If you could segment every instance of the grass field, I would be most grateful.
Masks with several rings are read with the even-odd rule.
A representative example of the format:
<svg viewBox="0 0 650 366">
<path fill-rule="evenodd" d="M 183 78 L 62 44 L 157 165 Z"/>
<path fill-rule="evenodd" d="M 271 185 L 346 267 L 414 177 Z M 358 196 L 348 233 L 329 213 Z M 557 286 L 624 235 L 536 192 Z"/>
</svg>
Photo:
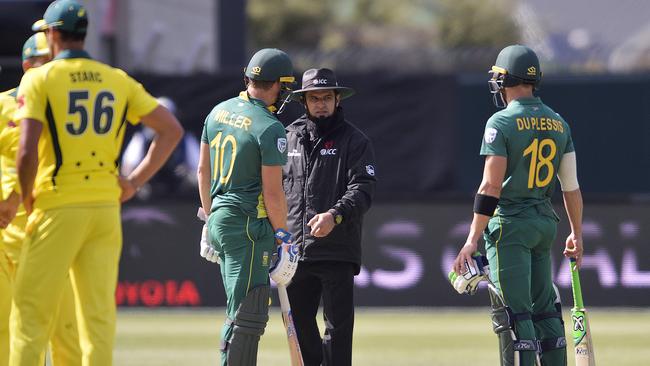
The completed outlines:
<svg viewBox="0 0 650 366">
<path fill-rule="evenodd" d="M 356 316 L 353 364 L 378 366 L 399 365 L 419 366 L 430 365 L 451 365 L 498 366 L 496 336 L 491 332 L 488 309 L 459 311 L 458 310 L 412 309 L 359 309 Z M 127 310 L 119 311 L 114 365 L 120 366 L 167 365 L 197 366 L 218 364 L 219 329 L 223 318 L 223 309 L 169 311 Z M 636 366 L 650 364 L 650 348 L 646 337 L 650 335 L 650 310 L 601 309 L 590 311 L 597 365 Z M 260 366 L 289 366 L 287 343 L 279 311 L 274 308 L 266 332 L 261 341 L 258 358 Z M 569 339 L 569 365 L 574 365 L 572 350 L 573 342 Z M 570 319 L 565 312 L 565 320 Z M 571 334 L 567 328 L 568 339 Z"/>
</svg>

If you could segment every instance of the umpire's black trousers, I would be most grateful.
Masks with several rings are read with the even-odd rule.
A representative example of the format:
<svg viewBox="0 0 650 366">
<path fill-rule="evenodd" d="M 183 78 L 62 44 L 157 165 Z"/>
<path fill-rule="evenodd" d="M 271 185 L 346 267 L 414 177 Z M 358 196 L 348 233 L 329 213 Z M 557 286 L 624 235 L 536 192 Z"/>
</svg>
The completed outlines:
<svg viewBox="0 0 650 366">
<path fill-rule="evenodd" d="M 287 289 L 300 346 L 305 366 L 351 366 L 354 317 L 354 306 L 353 293 L 356 264 L 348 262 L 330 261 L 317 261 L 313 262 L 300 262 L 296 273 Z M 323 310 L 326 329 L 323 338 L 321 338 L 316 319 L 317 313 L 322 298 Z"/>
</svg>

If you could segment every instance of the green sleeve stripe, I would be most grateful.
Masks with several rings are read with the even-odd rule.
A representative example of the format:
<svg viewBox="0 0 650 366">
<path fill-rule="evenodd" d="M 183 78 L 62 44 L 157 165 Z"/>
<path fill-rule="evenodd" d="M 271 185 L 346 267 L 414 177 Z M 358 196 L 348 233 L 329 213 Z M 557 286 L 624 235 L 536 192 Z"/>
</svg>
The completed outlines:
<svg viewBox="0 0 650 366">
<path fill-rule="evenodd" d="M 56 178 L 57 174 L 63 163 L 62 154 L 55 121 L 53 115 L 51 105 L 48 98 L 46 105 L 46 117 L 50 131 L 52 142 L 55 158 L 55 168 L 52 174 L 51 180 L 53 185 L 56 186 Z"/>
<path fill-rule="evenodd" d="M 124 138 L 126 131 L 126 127 L 123 131 L 122 129 L 126 124 L 127 120 L 128 102 L 125 106 L 121 121 L 116 134 L 116 139 L 120 139 L 120 143 L 119 145 L 120 147 L 119 152 L 114 164 L 116 168 L 119 167 L 119 164 L 122 159 L 123 153 L 124 153 L 123 144 Z"/>
</svg>

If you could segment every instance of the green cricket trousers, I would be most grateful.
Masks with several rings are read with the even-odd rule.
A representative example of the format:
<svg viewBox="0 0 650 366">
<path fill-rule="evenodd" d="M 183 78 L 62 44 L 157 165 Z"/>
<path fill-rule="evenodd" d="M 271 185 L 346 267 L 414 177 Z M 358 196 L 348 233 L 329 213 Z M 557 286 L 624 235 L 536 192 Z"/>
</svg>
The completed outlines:
<svg viewBox="0 0 650 366">
<path fill-rule="evenodd" d="M 269 268 L 272 256 L 276 246 L 273 231 L 268 218 L 258 218 L 246 216 L 237 208 L 224 207 L 218 209 L 209 216 L 208 227 L 211 243 L 219 250 L 221 262 L 220 269 L 227 300 L 227 319 L 222 329 L 221 338 L 222 365 L 226 365 L 226 347 L 232 336 L 233 324 L 239 305 L 249 292 L 253 289 L 260 286 L 269 286 Z"/>
<path fill-rule="evenodd" d="M 563 319 L 547 315 L 559 312 L 555 304 L 557 298 L 552 280 L 551 251 L 557 232 L 557 218 L 541 214 L 535 207 L 531 207 L 514 216 L 495 216 L 491 218 L 484 234 L 488 259 L 490 266 L 490 276 L 503 297 L 507 306 L 516 314 L 527 314 L 515 321 L 515 331 L 519 339 L 540 341 L 542 346 L 542 365 L 566 365 L 566 347 L 557 348 L 544 351 L 544 345 L 564 337 Z M 522 366 L 534 365 L 534 352 L 522 352 Z"/>
</svg>

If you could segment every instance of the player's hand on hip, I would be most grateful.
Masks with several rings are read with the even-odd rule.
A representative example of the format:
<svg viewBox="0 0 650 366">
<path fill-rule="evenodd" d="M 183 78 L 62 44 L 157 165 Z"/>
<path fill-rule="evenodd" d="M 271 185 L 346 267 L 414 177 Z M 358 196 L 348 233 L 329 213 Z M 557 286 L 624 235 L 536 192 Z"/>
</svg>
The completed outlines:
<svg viewBox="0 0 650 366">
<path fill-rule="evenodd" d="M 454 262 L 453 268 L 454 272 L 458 275 L 462 275 L 466 270 L 465 263 L 473 263 L 472 256 L 477 250 L 477 243 L 467 242 L 461 249 Z"/>
<path fill-rule="evenodd" d="M 565 248 L 563 253 L 565 257 L 570 258 L 572 257 L 576 259 L 576 263 L 579 269 L 581 265 L 583 253 L 583 240 L 581 235 L 577 235 L 573 232 L 567 237 L 566 241 Z"/>
<path fill-rule="evenodd" d="M 119 183 L 121 190 L 120 202 L 125 202 L 129 200 L 136 194 L 137 190 L 135 186 L 132 181 L 125 177 L 120 176 L 119 179 Z"/>
<path fill-rule="evenodd" d="M 328 235 L 334 229 L 335 223 L 333 215 L 327 212 L 315 215 L 307 224 L 311 229 L 311 234 L 315 237 L 324 237 Z"/>
</svg>

